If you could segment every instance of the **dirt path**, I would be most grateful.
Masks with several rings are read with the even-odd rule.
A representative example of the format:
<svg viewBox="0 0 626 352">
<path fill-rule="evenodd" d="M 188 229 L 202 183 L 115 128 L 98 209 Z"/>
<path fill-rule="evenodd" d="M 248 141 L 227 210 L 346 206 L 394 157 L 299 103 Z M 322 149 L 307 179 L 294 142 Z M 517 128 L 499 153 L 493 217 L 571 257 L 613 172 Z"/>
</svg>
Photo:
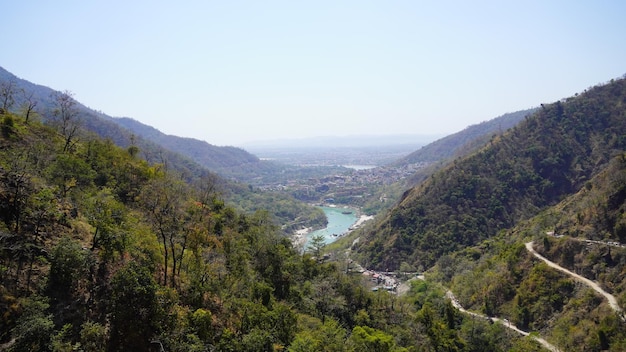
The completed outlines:
<svg viewBox="0 0 626 352">
<path fill-rule="evenodd" d="M 530 335 L 530 333 L 520 329 L 514 325 L 508 320 L 495 317 L 491 317 L 487 316 L 477 313 L 469 311 L 463 308 L 454 295 L 449 289 L 446 293 L 446 295 L 451 301 L 454 307 L 460 311 L 466 314 L 482 319 L 494 321 L 499 322 L 504 326 L 521 334 L 525 336 L 529 336 L 541 344 L 545 348 L 553 352 L 561 352 L 558 348 L 542 338 L 534 335 Z"/>
<path fill-rule="evenodd" d="M 551 267 L 563 272 L 573 277 L 577 280 L 587 285 L 602 295 L 608 300 L 609 304 L 614 311 L 618 313 L 622 320 L 626 320 L 626 316 L 624 314 L 615 297 L 609 293 L 605 291 L 595 282 L 573 272 L 549 260 L 534 250 L 532 241 L 525 244 L 528 251 Z"/>
</svg>

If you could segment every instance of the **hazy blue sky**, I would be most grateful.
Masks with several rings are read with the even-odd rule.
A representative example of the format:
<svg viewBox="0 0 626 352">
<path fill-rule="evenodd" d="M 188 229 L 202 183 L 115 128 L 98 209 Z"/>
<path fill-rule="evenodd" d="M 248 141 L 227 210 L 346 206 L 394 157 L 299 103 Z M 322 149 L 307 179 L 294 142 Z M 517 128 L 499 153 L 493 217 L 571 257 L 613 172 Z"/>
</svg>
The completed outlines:
<svg viewBox="0 0 626 352">
<path fill-rule="evenodd" d="M 238 145 L 248 141 L 315 136 L 369 134 L 436 134 L 456 132 L 467 126 L 510 112 L 563 98 L 626 73 L 626 0 L 558 1 L 340 1 L 62 1 L 2 1 L 0 65 L 21 78 L 59 90 L 71 90 L 79 102 L 113 116 L 127 116 L 156 127 L 166 133 L 198 138 L 219 145 Z"/>
</svg>

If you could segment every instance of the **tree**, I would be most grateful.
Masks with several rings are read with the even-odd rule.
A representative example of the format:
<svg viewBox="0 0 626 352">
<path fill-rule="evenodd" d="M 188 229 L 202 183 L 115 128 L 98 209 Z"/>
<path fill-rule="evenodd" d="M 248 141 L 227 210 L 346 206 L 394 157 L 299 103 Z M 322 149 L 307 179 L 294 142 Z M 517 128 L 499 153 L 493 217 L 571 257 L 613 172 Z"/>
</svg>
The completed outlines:
<svg viewBox="0 0 626 352">
<path fill-rule="evenodd" d="M 22 104 L 21 109 L 24 115 L 25 123 L 28 124 L 31 118 L 38 115 L 37 107 L 38 103 L 34 96 L 34 92 L 30 92 L 28 93 L 24 90 L 22 90 L 23 98 L 24 100 Z"/>
<path fill-rule="evenodd" d="M 149 351 L 150 342 L 158 331 L 158 323 L 157 286 L 150 273 L 135 262 L 131 263 L 117 272 L 112 280 L 111 310 L 110 351 Z"/>
<path fill-rule="evenodd" d="M 76 106 L 76 102 L 73 97 L 73 93 L 67 90 L 62 92 L 58 92 L 54 94 L 55 108 L 53 111 L 54 121 L 65 140 L 63 151 L 64 153 L 70 151 L 76 143 L 75 139 L 78 133 L 79 128 L 78 113 Z"/>
<path fill-rule="evenodd" d="M 116 251 L 123 253 L 126 243 L 126 231 L 123 227 L 126 222 L 126 210 L 124 206 L 114 198 L 110 189 L 104 188 L 88 200 L 86 205 L 85 214 L 89 222 L 94 228 L 94 232 L 92 242 L 91 249 L 103 249 L 104 259 L 110 259 Z"/>
<path fill-rule="evenodd" d="M 51 164 L 48 170 L 51 181 L 57 185 L 63 198 L 67 197 L 70 191 L 77 187 L 87 187 L 93 184 L 93 181 L 96 175 L 95 171 L 87 164 L 83 158 L 68 154 L 59 154 L 53 164 Z"/>
<path fill-rule="evenodd" d="M 325 322 L 327 316 L 331 316 L 334 312 L 336 316 L 345 309 L 346 305 L 345 297 L 339 294 L 336 289 L 337 284 L 333 278 L 324 278 L 313 282 L 312 291 L 310 296 L 311 302 L 314 306 L 314 312 L 320 315 L 322 322 Z"/>
<path fill-rule="evenodd" d="M 47 351 L 51 336 L 53 335 L 54 324 L 52 320 L 52 315 L 47 313 L 49 305 L 46 299 L 37 296 L 33 296 L 22 300 L 21 304 L 23 308 L 23 313 L 17 321 L 16 325 L 12 332 L 12 336 L 16 339 L 14 345 L 10 347 L 12 351 Z"/>
<path fill-rule="evenodd" d="M 355 326 L 348 341 L 353 351 L 363 351 L 382 352 L 404 350 L 402 349 L 397 349 L 394 342 L 393 336 L 387 334 L 382 331 L 366 326 Z"/>
<path fill-rule="evenodd" d="M 51 262 L 48 284 L 48 290 L 49 296 L 63 302 L 74 299 L 81 280 L 84 276 L 86 267 L 85 263 L 86 259 L 85 253 L 79 243 L 72 241 L 69 237 L 64 237 L 52 251 Z"/>
<path fill-rule="evenodd" d="M 311 237 L 310 241 L 307 247 L 311 254 L 316 258 L 319 263 L 323 260 L 322 256 L 323 250 L 326 246 L 325 239 L 323 235 L 319 234 L 320 235 L 315 235 Z"/>
<path fill-rule="evenodd" d="M 289 352 L 299 352 L 334 351 L 339 352 L 347 350 L 346 341 L 346 330 L 334 319 L 328 317 L 323 324 L 319 324 L 313 328 L 307 328 L 297 334 L 294 339 L 289 348 Z"/>
<path fill-rule="evenodd" d="M 1 113 L 7 113 L 13 104 L 15 103 L 14 96 L 16 88 L 16 84 L 14 79 L 10 79 L 6 81 L 0 82 L 0 103 Z"/>
<path fill-rule="evenodd" d="M 0 209 L 2 209 L 2 218 L 6 225 L 12 232 L 17 233 L 21 232 L 21 227 L 25 212 L 27 208 L 29 196 L 33 193 L 33 186 L 30 165 L 26 153 L 15 152 L 10 155 L 10 162 L 7 168 L 0 169 L 0 190 L 3 190 L 0 194 Z"/>
<path fill-rule="evenodd" d="M 185 202 L 187 201 L 188 193 L 187 187 L 179 180 L 174 180 L 171 176 L 166 176 L 154 180 L 146 185 L 141 193 L 140 198 L 146 210 L 153 229 L 156 233 L 163 247 L 164 262 L 163 279 L 163 284 L 176 288 L 176 277 L 180 270 L 180 265 L 188 245 L 187 240 L 192 227 L 187 221 L 188 215 L 185 211 Z M 171 265 L 171 274 L 169 269 Z"/>
<path fill-rule="evenodd" d="M 98 323 L 88 321 L 82 324 L 82 328 L 80 332 L 80 345 L 84 351 L 99 352 L 104 352 L 106 348 L 106 342 L 108 338 L 107 333 L 106 327 Z"/>
</svg>

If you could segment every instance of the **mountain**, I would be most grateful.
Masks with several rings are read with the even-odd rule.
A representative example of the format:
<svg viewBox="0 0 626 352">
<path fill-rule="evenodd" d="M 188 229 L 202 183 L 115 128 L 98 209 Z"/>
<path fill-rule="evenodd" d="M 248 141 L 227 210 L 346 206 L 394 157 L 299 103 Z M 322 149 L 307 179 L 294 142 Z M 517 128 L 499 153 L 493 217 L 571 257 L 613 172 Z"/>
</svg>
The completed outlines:
<svg viewBox="0 0 626 352">
<path fill-rule="evenodd" d="M 178 172 L 188 183 L 208 176 L 214 180 L 227 199 L 248 200 L 239 204 L 251 204 L 251 207 L 238 210 L 252 212 L 261 208 L 266 201 L 266 208 L 276 209 L 274 214 L 280 224 L 290 223 L 296 218 L 307 219 L 308 226 L 319 226 L 325 223 L 324 213 L 285 194 L 276 195 L 252 189 L 248 186 L 232 180 L 251 180 L 259 174 L 274 174 L 282 167 L 270 162 L 262 163 L 254 156 L 238 148 L 228 147 L 217 147 L 198 140 L 166 135 L 151 127 L 127 118 L 114 118 L 85 106 L 72 99 L 72 109 L 76 109 L 78 133 L 86 134 L 83 139 L 89 139 L 91 134 L 110 140 L 116 145 L 125 148 L 137 148 L 139 156 L 150 163 L 162 164 L 170 171 Z M 36 112 L 43 121 L 52 123 L 54 119 L 53 112 L 56 108 L 55 96 L 62 93 L 44 86 L 37 85 L 15 76 L 0 66 L 0 84 L 11 84 L 14 98 L 13 111 L 23 114 L 22 106 L 30 100 L 37 103 Z"/>
<path fill-rule="evenodd" d="M 339 264 L 296 249 L 262 209 L 252 214 L 239 212 L 220 198 L 210 178 L 201 183 L 187 183 L 163 164 L 148 164 L 132 148 L 122 149 L 99 137 L 79 138 L 67 149 L 66 135 L 59 133 L 58 126 L 27 119 L 20 115 L 2 112 L 0 116 L 0 321 L 0 350 L 13 351 L 217 351 L 435 351 L 447 346 L 457 346 L 458 351 L 477 351 L 472 346 L 494 351 L 537 346 L 493 328 L 487 322 L 461 317 L 437 286 L 424 282 L 401 297 L 385 292 L 373 292 L 367 285 L 374 284 L 368 277 L 346 273 L 344 259 Z M 268 204 L 261 198 L 258 205 Z"/>
<path fill-rule="evenodd" d="M 115 118 L 89 108 L 77 102 L 75 108 L 79 111 L 82 127 L 94 133 L 103 138 L 109 138 L 117 145 L 127 148 L 134 145 L 140 149 L 142 156 L 151 162 L 162 162 L 167 161 L 168 166 L 190 177 L 198 176 L 205 173 L 207 169 L 225 178 L 247 183 L 257 183 L 259 178 L 267 177 L 271 178 L 293 168 L 288 168 L 275 162 L 261 160 L 243 149 L 230 146 L 216 146 L 197 139 L 167 135 L 152 127 L 130 118 Z M 19 78 L 0 66 L 0 82 L 9 82 L 14 85 L 14 99 L 13 110 L 19 111 L 29 98 L 37 103 L 36 109 L 44 120 L 52 118 L 50 113 L 55 107 L 54 95 L 60 93 L 50 88 L 32 83 L 26 80 Z"/>
<path fill-rule="evenodd" d="M 207 170 L 195 163 L 189 158 L 165 148 L 151 141 L 135 135 L 130 131 L 116 123 L 114 119 L 103 113 L 89 108 L 76 101 L 74 107 L 77 111 L 81 129 L 110 140 L 120 147 L 127 148 L 134 144 L 141 152 L 141 156 L 150 162 L 162 162 L 167 161 L 168 166 L 189 178 L 205 174 Z M 62 93 L 45 86 L 35 84 L 23 79 L 19 78 L 0 66 L 0 82 L 14 84 L 14 96 L 15 102 L 13 110 L 20 111 L 29 98 L 37 104 L 35 108 L 36 113 L 42 120 L 47 121 L 52 119 L 52 112 L 55 108 L 55 95 Z"/>
<path fill-rule="evenodd" d="M 474 245 L 534 215 L 577 191 L 604 168 L 612 157 L 626 149 L 626 117 L 624 103 L 626 96 L 626 80 L 620 79 L 589 90 L 579 95 L 551 104 L 544 104 L 538 111 L 504 134 L 489 141 L 485 147 L 467 157 L 456 160 L 431 176 L 421 184 L 405 192 L 399 204 L 364 233 L 357 247 L 361 259 L 369 266 L 383 269 L 396 268 L 404 261 L 417 266 L 429 267 L 442 255 Z"/>
<path fill-rule="evenodd" d="M 444 137 L 426 145 L 418 150 L 397 161 L 393 165 L 399 166 L 424 162 L 439 162 L 457 156 L 465 151 L 474 149 L 486 143 L 493 134 L 499 134 L 503 133 L 510 128 L 516 125 L 526 117 L 538 109 L 533 108 L 505 114 L 490 120 L 474 125 L 469 126 L 461 131 Z"/>
<path fill-rule="evenodd" d="M 215 146 L 203 141 L 191 138 L 187 138 L 170 135 L 167 135 L 152 127 L 130 118 L 115 118 L 112 120 L 135 134 L 160 145 L 168 149 L 186 156 L 203 166 L 220 174 L 227 175 L 231 173 L 233 169 L 240 168 L 250 168 L 254 167 L 253 165 L 261 162 L 257 157 L 240 148 L 229 146 Z"/>
<path fill-rule="evenodd" d="M 442 256 L 432 270 L 432 274 L 453 291 L 457 299 L 466 309 L 506 320 L 525 331 L 534 331 L 562 351 L 626 351 L 626 317 L 623 312 L 626 302 L 626 247 L 626 219 L 623 215 L 626 208 L 626 153 L 622 152 L 612 158 L 606 167 L 584 185 L 580 190 L 531 218 L 518 223 L 511 229 L 467 249 Z M 545 259 L 539 260 L 528 248 L 530 247 Z M 589 281 L 595 282 L 596 287 L 589 285 Z M 556 270 L 557 265 L 566 270 Z M 552 262 L 549 267 L 544 260 Z"/>
<path fill-rule="evenodd" d="M 391 166 L 396 167 L 408 167 L 421 164 L 426 166 L 420 167 L 415 173 L 406 179 L 403 183 L 407 188 L 417 185 L 430 175 L 446 165 L 453 158 L 461 158 L 470 154 L 481 148 L 488 143 L 490 139 L 502 134 L 519 123 L 528 115 L 537 110 L 533 108 L 505 114 L 490 120 L 474 125 L 472 125 L 460 131 L 437 140 L 392 163 Z"/>
</svg>

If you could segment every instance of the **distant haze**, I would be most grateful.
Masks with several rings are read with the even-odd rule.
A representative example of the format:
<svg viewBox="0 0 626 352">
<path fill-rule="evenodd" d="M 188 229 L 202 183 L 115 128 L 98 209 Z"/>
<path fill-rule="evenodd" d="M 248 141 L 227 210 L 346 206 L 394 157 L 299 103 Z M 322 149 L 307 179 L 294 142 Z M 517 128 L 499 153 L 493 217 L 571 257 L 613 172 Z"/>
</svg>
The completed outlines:
<svg viewBox="0 0 626 352">
<path fill-rule="evenodd" d="M 304 166 L 341 166 L 359 169 L 385 165 L 397 161 L 436 139 L 435 136 L 347 136 L 342 137 L 321 137 L 315 138 L 269 141 L 243 146 L 246 150 L 262 159 L 277 161 L 286 164 Z"/>
<path fill-rule="evenodd" d="M 326 148 L 341 147 L 339 148 L 362 147 L 395 146 L 402 145 L 418 147 L 429 143 L 443 136 L 437 135 L 362 135 L 358 136 L 352 135 L 350 136 L 322 136 L 306 138 L 278 139 L 274 140 L 254 141 L 241 145 L 245 149 L 257 150 L 271 148 Z"/>
</svg>

